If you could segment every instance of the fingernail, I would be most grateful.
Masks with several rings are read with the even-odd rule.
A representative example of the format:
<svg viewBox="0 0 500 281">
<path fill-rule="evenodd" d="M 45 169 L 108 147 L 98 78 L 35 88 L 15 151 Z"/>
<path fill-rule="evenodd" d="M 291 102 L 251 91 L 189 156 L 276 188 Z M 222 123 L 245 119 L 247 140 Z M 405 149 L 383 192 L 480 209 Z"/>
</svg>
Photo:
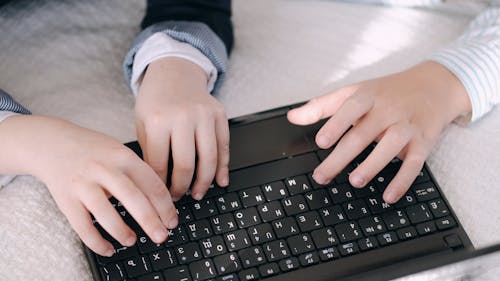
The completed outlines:
<svg viewBox="0 0 500 281">
<path fill-rule="evenodd" d="M 197 200 L 198 201 L 203 199 L 204 194 L 200 192 L 197 192 L 192 194 L 193 199 Z"/>
<path fill-rule="evenodd" d="M 317 142 L 318 146 L 322 147 L 326 147 L 329 146 L 330 142 L 330 138 L 325 135 L 319 135 L 317 139 Z"/>
<path fill-rule="evenodd" d="M 363 177 L 357 174 L 351 174 L 351 184 L 355 187 L 363 187 L 365 183 L 365 181 Z"/>
<path fill-rule="evenodd" d="M 173 229 L 176 228 L 178 224 L 178 219 L 176 215 L 175 217 L 174 217 L 168 221 L 167 225 L 165 226 L 169 229 Z"/>
<path fill-rule="evenodd" d="M 105 256 L 109 257 L 113 256 L 115 252 L 114 248 L 110 248 L 105 252 Z"/>
<path fill-rule="evenodd" d="M 167 237 L 167 232 L 165 228 L 158 228 L 154 233 L 153 235 L 155 239 L 155 242 L 160 243 L 164 241 Z"/>
<path fill-rule="evenodd" d="M 129 247 L 133 246 L 135 244 L 136 240 L 135 236 L 131 236 L 127 238 L 124 244 L 124 246 Z"/>
<path fill-rule="evenodd" d="M 327 180 L 321 173 L 317 172 L 315 172 L 312 176 L 313 178 L 317 183 L 322 185 L 327 184 Z"/>
</svg>

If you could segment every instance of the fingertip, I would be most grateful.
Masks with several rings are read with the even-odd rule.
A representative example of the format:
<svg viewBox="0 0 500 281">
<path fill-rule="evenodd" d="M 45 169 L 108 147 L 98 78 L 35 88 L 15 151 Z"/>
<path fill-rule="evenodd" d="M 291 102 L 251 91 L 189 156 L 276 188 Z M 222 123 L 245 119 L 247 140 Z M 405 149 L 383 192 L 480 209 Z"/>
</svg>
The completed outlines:
<svg viewBox="0 0 500 281">
<path fill-rule="evenodd" d="M 383 197 L 384 201 L 389 204 L 393 204 L 397 202 L 399 200 L 399 196 L 394 190 L 387 188 L 383 195 Z"/>
<path fill-rule="evenodd" d="M 349 175 L 349 180 L 352 186 L 356 188 L 361 188 L 365 186 L 366 185 L 366 181 L 364 177 L 359 174 L 355 173 L 351 173 L 350 177 Z"/>
<path fill-rule="evenodd" d="M 318 146 L 319 147 L 323 149 L 328 149 L 331 145 L 331 139 L 325 134 L 318 134 L 316 137 L 316 143 Z"/>
</svg>

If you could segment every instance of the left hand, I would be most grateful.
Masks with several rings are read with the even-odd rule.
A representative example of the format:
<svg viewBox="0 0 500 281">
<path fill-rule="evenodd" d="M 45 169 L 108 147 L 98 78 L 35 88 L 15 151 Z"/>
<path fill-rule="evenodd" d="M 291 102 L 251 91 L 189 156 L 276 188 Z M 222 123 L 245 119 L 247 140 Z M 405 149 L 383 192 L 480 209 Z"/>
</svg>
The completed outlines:
<svg viewBox="0 0 500 281">
<path fill-rule="evenodd" d="M 313 99 L 306 104 L 289 112 L 288 117 L 292 123 L 302 125 L 312 124 L 324 118 L 331 117 L 317 133 L 316 142 L 320 148 L 326 149 L 339 142 L 331 153 L 315 170 L 312 177 L 320 184 L 327 184 L 338 174 L 358 155 L 375 140 L 379 140 L 378 144 L 366 159 L 350 173 L 349 180 L 352 186 L 359 188 L 363 187 L 387 165 L 396 156 L 404 160 L 400 170 L 385 190 L 383 198 L 388 203 L 395 203 L 404 195 L 421 170 L 428 155 L 443 129 L 456 118 L 471 111 L 470 100 L 461 82 L 446 68 L 436 62 L 425 62 L 402 72 L 349 86 L 332 93 Z M 343 135 L 352 125 L 353 127 Z"/>
<path fill-rule="evenodd" d="M 185 59 L 173 57 L 167 57 L 156 60 L 149 65 L 142 82 L 136 102 L 136 121 L 138 140 L 143 152 L 144 159 L 160 177 L 165 183 L 167 178 L 169 153 L 172 153 L 173 165 L 170 192 L 174 201 L 179 200 L 188 190 L 194 176 L 195 180 L 191 192 L 194 199 L 201 200 L 215 176 L 218 186 L 227 186 L 229 181 L 228 171 L 229 157 L 229 129 L 226 115 L 223 106 L 207 91 L 207 76 L 203 70 L 195 64 Z M 197 156 L 197 164 L 194 163 Z M 196 164 L 196 176 L 194 174 Z"/>
</svg>

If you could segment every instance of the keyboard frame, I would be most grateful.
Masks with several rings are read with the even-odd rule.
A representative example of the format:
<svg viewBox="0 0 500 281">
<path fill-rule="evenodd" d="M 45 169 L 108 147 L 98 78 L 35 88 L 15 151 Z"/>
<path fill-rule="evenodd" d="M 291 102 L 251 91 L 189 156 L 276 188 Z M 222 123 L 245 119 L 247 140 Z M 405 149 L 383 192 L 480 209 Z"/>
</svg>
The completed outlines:
<svg viewBox="0 0 500 281">
<path fill-rule="evenodd" d="M 428 265 L 430 260 L 446 260 L 472 252 L 474 248 L 460 221 L 427 164 L 425 163 L 424 168 L 450 211 L 449 215 L 455 219 L 457 227 L 401 242 L 391 245 L 325 262 L 259 280 L 278 281 L 301 280 L 313 281 L 340 280 L 386 280 L 396 278 L 422 270 L 422 267 L 411 265 L 420 260 L 422 264 Z M 304 102 L 294 104 L 231 119 L 229 121 L 230 129 L 255 122 L 278 117 L 284 115 L 289 110 L 305 103 Z M 96 254 L 82 243 L 83 247 L 94 281 L 103 281 L 99 272 Z M 443 238 L 453 234 L 458 235 L 464 246 L 456 249 L 447 247 Z M 131 142 L 125 144 L 141 157 L 140 148 L 137 142 Z M 316 131 L 324 122 L 320 122 L 312 126 Z"/>
</svg>

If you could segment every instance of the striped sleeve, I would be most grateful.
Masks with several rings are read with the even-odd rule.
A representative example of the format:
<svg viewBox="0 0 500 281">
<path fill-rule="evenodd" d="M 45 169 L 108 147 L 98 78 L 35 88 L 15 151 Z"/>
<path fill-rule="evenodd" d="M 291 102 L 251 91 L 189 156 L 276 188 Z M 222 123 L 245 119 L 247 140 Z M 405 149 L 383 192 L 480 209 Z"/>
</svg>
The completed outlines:
<svg viewBox="0 0 500 281">
<path fill-rule="evenodd" d="M 440 51 L 429 58 L 431 60 L 440 63 L 451 71 L 463 84 L 469 96 L 472 107 L 472 113 L 459 121 L 474 121 L 480 118 L 490 111 L 494 106 L 500 102 L 500 5 L 494 3 L 494 6 L 481 13 L 469 26 L 463 35 L 450 45 Z"/>
<path fill-rule="evenodd" d="M 0 111 L 9 111 L 22 114 L 30 114 L 30 111 L 29 111 L 25 108 L 19 104 L 8 94 L 4 91 L 0 89 Z"/>
</svg>

